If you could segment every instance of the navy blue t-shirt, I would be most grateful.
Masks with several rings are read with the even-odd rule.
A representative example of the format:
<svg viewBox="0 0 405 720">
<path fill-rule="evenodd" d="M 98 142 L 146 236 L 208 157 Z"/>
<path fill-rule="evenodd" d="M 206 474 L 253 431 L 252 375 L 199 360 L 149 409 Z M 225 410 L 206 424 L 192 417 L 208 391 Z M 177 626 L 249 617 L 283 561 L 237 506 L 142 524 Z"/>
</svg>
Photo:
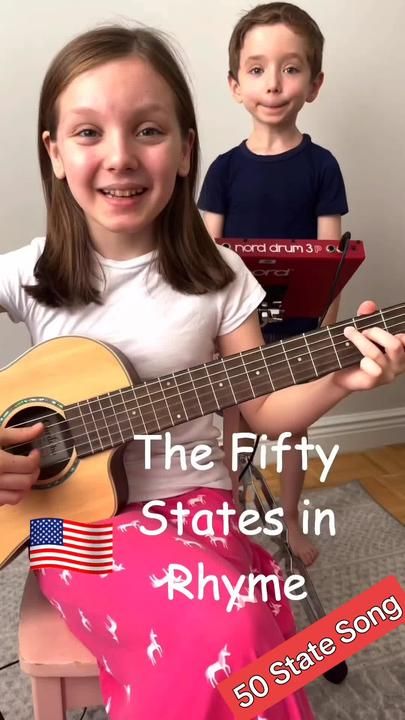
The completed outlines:
<svg viewBox="0 0 405 720">
<path fill-rule="evenodd" d="M 297 147 L 277 155 L 257 155 L 248 149 L 246 141 L 216 158 L 209 168 L 205 177 L 197 205 L 201 210 L 224 215 L 223 237 L 270 239 L 316 239 L 318 216 L 345 215 L 348 211 L 344 181 L 337 161 L 329 151 L 313 143 L 309 135 L 305 134 Z M 289 320 L 270 326 L 278 335 L 290 334 Z M 316 327 L 316 321 L 310 320 L 299 332 Z"/>
</svg>

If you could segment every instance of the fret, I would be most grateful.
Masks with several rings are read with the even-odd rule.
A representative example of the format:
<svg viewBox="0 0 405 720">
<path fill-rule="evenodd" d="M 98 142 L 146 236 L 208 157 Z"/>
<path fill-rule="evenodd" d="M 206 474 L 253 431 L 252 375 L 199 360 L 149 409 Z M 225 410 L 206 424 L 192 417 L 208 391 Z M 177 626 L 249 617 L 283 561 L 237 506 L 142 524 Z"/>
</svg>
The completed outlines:
<svg viewBox="0 0 405 720">
<path fill-rule="evenodd" d="M 91 414 L 87 406 L 88 401 L 84 400 L 76 404 L 76 408 L 77 408 L 80 414 L 81 418 L 83 422 L 83 427 L 89 443 L 91 453 L 97 452 L 104 449 L 104 448 L 99 439 L 99 437 L 95 430 L 91 428 L 92 423 L 92 419 Z"/>
<path fill-rule="evenodd" d="M 383 323 L 384 328 L 388 333 L 389 331 L 389 330 L 386 323 L 383 311 L 381 310 L 379 314 L 380 314 L 381 319 Z"/>
<path fill-rule="evenodd" d="M 161 430 L 161 425 L 158 418 L 154 402 L 154 396 L 152 400 L 152 397 L 150 391 L 148 382 L 146 381 L 145 380 L 143 387 L 147 394 L 147 398 L 149 402 L 149 404 L 151 408 L 156 422 L 156 426 L 159 431 Z"/>
<path fill-rule="evenodd" d="M 296 383 L 304 382 L 313 377 L 316 372 L 316 368 L 313 361 L 311 352 L 309 350 L 308 345 L 301 335 L 283 341 L 284 348 L 287 353 L 290 370 L 294 377 Z M 285 380 L 289 379 L 283 373 Z"/>
<path fill-rule="evenodd" d="M 190 370 L 187 371 L 188 374 L 194 391 L 195 397 L 197 401 L 201 416 L 205 415 L 204 414 L 204 411 L 200 401 L 199 395 L 197 391 L 192 374 Z"/>
<path fill-rule="evenodd" d="M 138 409 L 141 415 L 144 425 L 146 434 L 154 433 L 159 429 L 159 425 L 154 408 L 151 402 L 151 398 L 145 382 L 135 387 L 135 395 L 138 405 Z"/>
<path fill-rule="evenodd" d="M 269 371 L 262 352 L 259 350 L 251 350 L 247 358 L 247 361 L 244 365 L 244 369 L 249 373 L 249 383 L 252 390 L 252 397 L 257 397 L 271 391 L 273 387 L 271 379 L 269 383 Z"/>
<path fill-rule="evenodd" d="M 134 434 L 133 422 L 131 418 L 129 413 L 130 409 L 127 398 L 124 399 L 124 397 L 123 390 L 119 390 L 122 406 L 124 410 L 123 411 L 126 415 L 126 420 L 128 432 L 131 436 L 132 437 L 135 433 Z"/>
<path fill-rule="evenodd" d="M 247 379 L 249 383 L 251 389 L 252 397 L 255 397 L 255 395 L 252 384 L 250 378 L 250 361 L 249 364 L 249 370 L 246 365 L 244 357 L 245 357 L 245 355 L 241 353 L 240 356 L 242 363 L 243 369 L 245 370 Z"/>
<path fill-rule="evenodd" d="M 339 327 L 331 327 L 330 330 L 332 337 L 333 346 L 339 360 L 339 367 L 343 368 L 347 367 L 357 359 L 361 359 L 362 355 L 355 347 L 345 336 L 343 332 L 344 327 L 350 323 L 346 325 L 341 324 Z"/>
<path fill-rule="evenodd" d="M 75 447 L 78 457 L 84 457 L 92 453 L 92 448 L 91 443 L 83 417 L 79 409 L 76 404 L 64 407 L 64 412 Z"/>
<path fill-rule="evenodd" d="M 99 396 L 99 400 L 103 415 L 110 439 L 110 447 L 114 447 L 124 443 L 128 438 L 123 433 L 121 428 L 120 415 L 118 417 L 114 405 L 111 393 L 107 393 Z M 122 416 L 122 422 L 125 422 L 125 414 L 121 408 Z"/>
<path fill-rule="evenodd" d="M 304 333 L 303 337 L 308 351 L 309 356 L 311 360 L 316 377 L 318 377 L 318 373 L 314 362 L 312 356 L 311 352 L 306 335 Z"/>
<path fill-rule="evenodd" d="M 218 399 L 216 395 L 215 390 L 210 377 L 208 369 L 207 364 L 204 364 L 204 368 L 206 375 L 207 378 L 212 389 L 213 395 L 214 398 L 217 405 L 217 410 L 221 410 L 221 407 L 218 401 Z"/>
<path fill-rule="evenodd" d="M 340 359 L 338 354 L 330 331 L 329 326 L 326 327 L 326 328 L 328 332 L 333 349 L 334 349 L 335 355 L 337 359 L 339 367 L 342 368 L 342 363 L 341 365 Z"/>
<path fill-rule="evenodd" d="M 237 404 L 237 402 L 235 394 L 233 390 L 232 384 L 228 375 L 226 365 L 224 359 L 222 358 L 221 360 L 223 367 L 225 375 L 226 383 L 227 381 L 230 391 L 231 391 L 234 404 Z"/>
<path fill-rule="evenodd" d="M 396 334 L 405 332 L 405 304 L 404 304 L 390 308 L 385 309 L 380 312 L 384 313 L 384 317 L 388 327 L 389 332 Z"/>
<path fill-rule="evenodd" d="M 104 448 L 105 444 L 104 441 L 107 440 L 106 447 L 110 446 L 108 440 L 111 444 L 111 437 L 109 433 L 107 424 L 104 418 L 99 398 L 97 397 L 91 400 L 91 406 L 89 400 L 85 401 L 87 405 L 88 412 L 86 416 L 86 422 L 88 427 L 89 433 L 95 431 L 97 436 L 100 448 Z M 101 427 L 102 423 L 107 433 L 102 437 Z"/>
<path fill-rule="evenodd" d="M 179 378 L 179 373 L 177 373 L 172 375 L 178 392 L 178 396 L 180 400 L 183 412 L 183 418 L 184 416 L 186 420 L 189 420 L 186 409 L 184 405 L 182 394 L 182 387 L 180 390 L 177 380 L 178 376 Z"/>
<path fill-rule="evenodd" d="M 335 357 L 336 351 L 331 340 L 330 334 L 327 330 L 321 329 L 323 330 L 316 330 L 311 332 L 307 338 L 312 360 L 316 370 L 316 376 L 320 377 L 331 371 L 336 369 L 336 361 Z"/>
<path fill-rule="evenodd" d="M 260 350 L 264 363 L 266 371 L 267 372 L 271 387 L 271 390 L 274 391 L 275 389 L 273 381 L 270 372 L 269 368 L 269 364 L 266 359 L 264 353 L 264 349 L 269 349 L 261 347 Z"/>
<path fill-rule="evenodd" d="M 199 403 L 202 409 L 204 414 L 209 414 L 218 410 L 218 402 L 212 387 L 212 385 L 208 380 L 206 365 L 191 368 L 189 371 L 193 384 L 199 399 Z"/>
<path fill-rule="evenodd" d="M 352 324 L 357 330 L 361 332 L 366 329 L 374 326 L 378 326 L 380 324 L 376 319 L 374 315 L 371 321 L 369 316 L 362 316 L 364 317 L 353 318 L 351 322 L 346 324 L 348 325 Z M 380 315 L 380 313 L 377 314 Z"/>
<path fill-rule="evenodd" d="M 282 340 L 280 340 L 280 345 L 284 353 L 291 376 L 292 379 L 294 384 L 296 384 L 296 381 L 290 364 L 285 346 Z"/>
<path fill-rule="evenodd" d="M 248 379 L 246 369 L 243 365 L 240 355 L 225 358 L 224 362 L 226 366 L 229 379 L 233 387 L 233 391 L 237 399 L 238 404 L 246 401 L 252 399 L 254 395 L 251 384 Z"/>
<path fill-rule="evenodd" d="M 164 395 L 170 410 L 170 415 L 172 418 L 172 425 L 176 425 L 187 421 L 187 415 L 182 401 L 174 374 L 170 374 L 161 378 L 161 386 L 163 389 Z"/>
<path fill-rule="evenodd" d="M 226 364 L 224 360 L 220 358 L 206 366 L 206 373 L 210 372 L 210 387 L 213 393 L 213 398 L 217 405 L 215 409 L 228 407 L 236 403 L 236 401 L 231 382 L 226 369 Z"/>
<path fill-rule="evenodd" d="M 175 374 L 176 385 L 179 392 L 179 397 L 181 401 L 183 409 L 187 419 L 194 419 L 203 415 L 204 415 L 192 378 L 191 374 L 189 370 L 185 370 Z"/>
<path fill-rule="evenodd" d="M 127 388 L 123 391 L 125 394 L 125 406 L 127 414 L 130 419 L 130 424 L 132 432 L 132 436 L 135 434 L 147 434 L 148 432 L 144 418 L 136 395 L 135 388 Z"/>
<path fill-rule="evenodd" d="M 153 399 L 153 406 L 155 415 L 157 418 L 159 429 L 170 427 L 174 424 L 174 421 L 161 383 L 159 379 L 155 381 L 149 381 L 146 383 L 149 397 Z"/>
</svg>

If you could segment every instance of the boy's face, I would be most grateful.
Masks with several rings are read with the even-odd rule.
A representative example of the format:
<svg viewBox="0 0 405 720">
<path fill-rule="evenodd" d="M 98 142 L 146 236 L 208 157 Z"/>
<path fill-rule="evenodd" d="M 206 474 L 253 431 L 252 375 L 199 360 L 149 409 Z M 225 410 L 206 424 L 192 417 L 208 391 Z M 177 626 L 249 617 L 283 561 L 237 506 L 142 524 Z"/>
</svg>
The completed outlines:
<svg viewBox="0 0 405 720">
<path fill-rule="evenodd" d="M 312 102 L 317 96 L 323 80 L 323 73 L 319 74 L 315 79 L 311 79 L 311 72 L 307 56 L 307 47 L 305 38 L 297 34 L 284 24 L 259 25 L 252 28 L 246 35 L 240 55 L 240 65 L 237 81 L 230 77 L 229 84 L 234 98 L 246 108 L 257 122 L 263 125 L 288 128 L 294 126 L 299 112 L 306 102 Z"/>
</svg>

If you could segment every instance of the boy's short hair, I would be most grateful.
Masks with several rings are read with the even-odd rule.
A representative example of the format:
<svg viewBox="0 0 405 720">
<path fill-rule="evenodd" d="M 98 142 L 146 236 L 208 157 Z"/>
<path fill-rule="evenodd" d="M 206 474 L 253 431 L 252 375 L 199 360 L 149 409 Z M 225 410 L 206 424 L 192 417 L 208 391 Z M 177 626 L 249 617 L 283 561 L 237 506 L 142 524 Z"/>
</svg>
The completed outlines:
<svg viewBox="0 0 405 720">
<path fill-rule="evenodd" d="M 240 55 L 247 32 L 257 25 L 271 25 L 281 23 L 287 25 L 296 33 L 303 36 L 307 42 L 308 48 L 307 58 L 310 66 L 312 80 L 320 73 L 322 68 L 322 57 L 324 38 L 317 24 L 308 13 L 293 4 L 285 2 L 274 2 L 258 5 L 242 17 L 233 30 L 229 44 L 229 74 L 233 79 L 237 80 L 240 62 Z"/>
</svg>

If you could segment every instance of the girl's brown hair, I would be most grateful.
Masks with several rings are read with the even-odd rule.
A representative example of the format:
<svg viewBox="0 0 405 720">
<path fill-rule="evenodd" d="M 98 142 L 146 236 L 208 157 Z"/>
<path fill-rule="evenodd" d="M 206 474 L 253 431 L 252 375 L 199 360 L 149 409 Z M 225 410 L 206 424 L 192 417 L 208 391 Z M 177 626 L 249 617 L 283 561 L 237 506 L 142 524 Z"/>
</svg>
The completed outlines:
<svg viewBox="0 0 405 720">
<path fill-rule="evenodd" d="M 177 117 L 183 139 L 187 139 L 190 128 L 195 134 L 188 177 L 177 177 L 172 197 L 157 219 L 156 226 L 159 273 L 175 289 L 188 294 L 199 294 L 224 288 L 234 277 L 234 273 L 223 259 L 207 231 L 195 203 L 194 197 L 199 165 L 199 139 L 192 97 L 185 76 L 173 51 L 161 32 L 142 28 L 128 28 L 118 25 L 107 25 L 82 34 L 71 41 L 55 57 L 46 74 L 41 90 L 38 123 L 38 148 L 40 168 L 47 210 L 47 230 L 44 250 L 35 267 L 36 285 L 25 286 L 26 292 L 40 302 L 53 307 L 85 305 L 92 302 L 102 303 L 97 274 L 98 270 L 84 213 L 75 200 L 65 179 L 57 179 L 42 138 L 43 131 L 49 131 L 51 140 L 56 140 L 58 121 L 58 98 L 71 81 L 82 73 L 105 63 L 130 56 L 142 57 L 163 77 L 173 92 Z"/>
</svg>

